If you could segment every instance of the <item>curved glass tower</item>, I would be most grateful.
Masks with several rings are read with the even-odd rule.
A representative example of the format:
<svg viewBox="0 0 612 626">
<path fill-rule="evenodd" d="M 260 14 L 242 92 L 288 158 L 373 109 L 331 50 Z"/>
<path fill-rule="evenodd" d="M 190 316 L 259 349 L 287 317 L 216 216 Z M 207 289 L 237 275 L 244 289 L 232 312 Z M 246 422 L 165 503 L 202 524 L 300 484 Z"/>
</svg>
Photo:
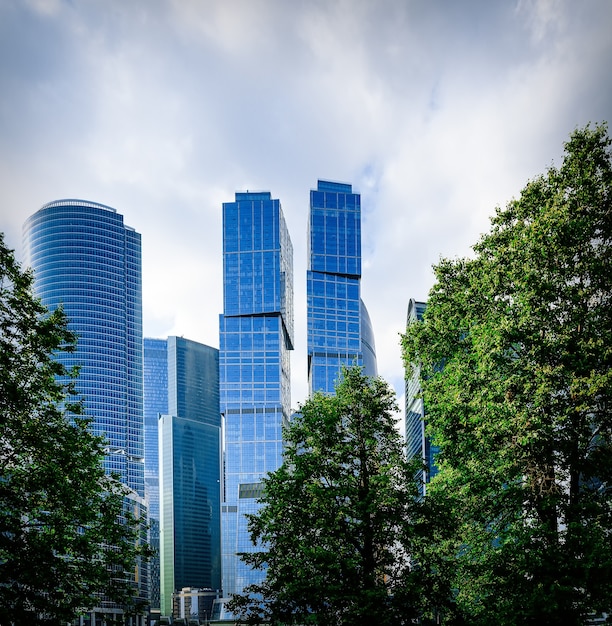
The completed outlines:
<svg viewBox="0 0 612 626">
<path fill-rule="evenodd" d="M 46 204 L 25 222 L 23 233 L 25 265 L 33 268 L 35 275 L 35 293 L 51 311 L 61 304 L 69 318 L 69 328 L 78 335 L 77 349 L 73 354 L 62 353 L 57 356 L 69 366 L 80 365 L 77 391 L 84 399 L 86 414 L 93 419 L 93 428 L 96 434 L 105 436 L 108 441 L 105 469 L 109 472 L 118 472 L 122 482 L 142 498 L 144 493 L 143 432 L 143 381 L 141 267 L 141 236 L 133 229 L 125 226 L 121 215 L 111 208 L 97 203 L 80 200 L 61 200 Z"/>
<path fill-rule="evenodd" d="M 368 376 L 377 376 L 374 336 L 368 312 L 360 296 L 361 262 L 361 199 L 359 194 L 352 192 L 352 185 L 319 180 L 317 190 L 311 190 L 308 242 L 307 300 L 308 378 L 310 396 L 317 391 L 333 394 L 342 366 L 361 365 Z"/>
<path fill-rule="evenodd" d="M 377 376 L 378 374 L 374 334 L 373 328 L 370 317 L 364 302 L 360 299 L 360 315 L 361 337 L 362 359 L 365 373 L 369 376 Z"/>
</svg>

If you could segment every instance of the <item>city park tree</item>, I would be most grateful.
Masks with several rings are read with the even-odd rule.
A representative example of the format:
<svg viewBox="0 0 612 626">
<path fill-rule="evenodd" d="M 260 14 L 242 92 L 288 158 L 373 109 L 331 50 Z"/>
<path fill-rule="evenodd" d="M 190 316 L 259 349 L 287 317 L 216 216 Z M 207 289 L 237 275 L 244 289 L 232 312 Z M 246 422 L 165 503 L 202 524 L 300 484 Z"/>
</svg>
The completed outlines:
<svg viewBox="0 0 612 626">
<path fill-rule="evenodd" d="M 441 261 L 435 268 L 436 282 L 430 293 L 424 321 L 410 326 L 403 340 L 405 363 L 419 366 L 429 435 L 440 450 L 437 460 L 439 471 L 427 488 L 429 506 L 438 507 L 438 527 L 446 529 L 438 541 L 422 544 L 419 558 L 436 566 L 452 608 L 470 624 L 584 624 L 588 613 L 612 611 L 612 159 L 606 124 L 576 130 L 566 144 L 562 164 L 527 183 L 520 196 L 495 213 L 490 231 L 474 247 L 474 257 Z"/>
<path fill-rule="evenodd" d="M 126 491 L 116 478 L 105 474 L 102 464 L 105 440 L 91 433 L 89 420 L 83 416 L 83 405 L 75 393 L 76 370 L 68 371 L 54 355 L 75 349 L 75 337 L 68 329 L 68 322 L 61 307 L 50 313 L 33 294 L 33 277 L 30 271 L 22 271 L 0 233 L 0 624 L 65 624 L 83 611 L 97 606 L 103 596 L 135 610 L 133 574 L 136 560 L 148 554 L 148 547 L 138 542 L 141 525 L 125 506 Z"/>
<path fill-rule="evenodd" d="M 365 377 L 360 367 L 345 368 L 334 395 L 316 394 L 305 402 L 284 432 L 285 447 L 283 465 L 264 479 L 264 490 L 259 511 L 249 517 L 249 527 L 253 542 L 266 549 L 242 555 L 244 562 L 267 573 L 263 582 L 246 588 L 244 595 L 235 597 L 230 607 L 247 623 L 345 625 L 355 626 L 376 624 L 380 626 L 408 624 L 419 614 L 418 574 L 410 571 L 409 553 L 411 535 L 418 527 L 418 505 L 414 466 L 406 460 L 404 443 L 395 423 L 396 404 L 394 393 L 382 379 Z"/>
</svg>

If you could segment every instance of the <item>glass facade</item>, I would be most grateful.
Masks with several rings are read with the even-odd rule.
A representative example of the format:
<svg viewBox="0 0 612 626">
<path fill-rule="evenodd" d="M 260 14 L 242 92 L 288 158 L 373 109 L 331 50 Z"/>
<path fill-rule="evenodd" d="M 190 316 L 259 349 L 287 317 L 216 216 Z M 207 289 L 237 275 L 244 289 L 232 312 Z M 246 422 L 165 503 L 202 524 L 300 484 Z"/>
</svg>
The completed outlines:
<svg viewBox="0 0 612 626">
<path fill-rule="evenodd" d="M 317 391 L 332 393 L 343 365 L 363 365 L 367 375 L 377 375 L 374 335 L 367 310 L 360 296 L 361 262 L 361 195 L 352 192 L 352 185 L 319 180 L 317 189 L 310 192 L 310 210 L 308 240 L 307 306 L 308 360 L 308 379 L 310 396 Z"/>
<path fill-rule="evenodd" d="M 168 368 L 167 341 L 163 339 L 144 338 L 144 404 L 145 480 L 145 493 L 150 518 L 149 541 L 156 554 L 150 559 L 150 591 L 151 609 L 160 609 L 160 591 L 159 582 L 160 578 L 159 537 L 160 522 L 159 501 L 159 465 L 158 442 L 158 422 L 160 415 L 168 414 Z"/>
<path fill-rule="evenodd" d="M 252 551 L 245 514 L 256 512 L 261 479 L 266 473 L 277 469 L 282 461 L 282 425 L 290 416 L 290 352 L 293 348 L 293 249 L 279 200 L 272 198 L 270 192 L 246 193 L 235 194 L 235 202 L 223 203 L 223 238 L 224 310 L 220 318 L 220 373 L 221 405 L 225 426 L 225 500 L 222 508 L 223 566 L 223 590 L 226 595 L 240 593 L 245 586 L 262 578 L 261 572 L 255 572 L 236 557 L 238 553 Z"/>
<path fill-rule="evenodd" d="M 122 216 L 114 209 L 101 204 L 80 200 L 61 200 L 46 204 L 25 222 L 23 232 L 24 264 L 33 268 L 35 277 L 35 293 L 49 309 L 53 310 L 61 304 L 68 317 L 69 328 L 79 336 L 75 353 L 61 353 L 56 356 L 68 367 L 80 365 L 80 373 L 76 383 L 77 392 L 83 397 L 86 415 L 93 419 L 93 432 L 106 437 L 108 442 L 104 464 L 107 472 L 116 472 L 131 490 L 130 503 L 137 503 L 142 520 L 146 519 L 144 502 L 143 374 L 142 298 L 141 275 L 141 236 L 135 230 L 124 225 Z M 140 571 L 136 579 L 143 598 L 148 596 L 146 571 Z"/>
<path fill-rule="evenodd" d="M 35 275 L 35 293 L 51 311 L 61 304 L 68 316 L 70 329 L 78 335 L 77 350 L 71 354 L 62 353 L 57 356 L 69 367 L 78 364 L 81 368 L 76 390 L 84 397 L 86 414 L 93 419 L 94 432 L 108 439 L 105 469 L 119 473 L 122 481 L 140 496 L 144 497 L 143 386 L 141 272 L 141 235 L 123 224 L 123 217 L 113 209 L 100 204 L 79 200 L 64 200 L 46 204 L 26 221 L 24 227 L 24 264 L 33 268 Z"/>
<path fill-rule="evenodd" d="M 378 374 L 373 327 L 370 318 L 369 313 L 362 299 L 360 303 L 361 342 L 363 365 L 365 373 L 370 376 L 377 376 Z"/>
<path fill-rule="evenodd" d="M 168 364 L 167 339 L 144 338 L 144 428 L 145 450 L 145 490 L 147 498 L 150 517 L 159 521 L 159 497 L 158 422 L 159 416 L 168 413 Z"/>
<path fill-rule="evenodd" d="M 163 615 L 171 615 L 173 606 L 173 593 L 187 587 L 221 590 L 221 418 L 219 404 L 219 353 L 217 349 L 180 337 L 169 337 L 167 341 L 167 397 L 168 413 L 160 416 L 158 423 L 159 433 L 160 555 L 160 607 Z"/>
<path fill-rule="evenodd" d="M 438 472 L 434 460 L 437 449 L 425 434 L 426 423 L 424 402 L 420 396 L 421 389 L 420 384 L 420 371 L 416 369 L 412 372 L 406 371 L 405 396 L 405 415 L 407 455 L 409 460 L 418 457 L 422 459 L 424 464 L 423 469 L 419 472 L 417 477 L 422 486 L 422 493 L 425 492 L 427 482 Z M 411 299 L 409 303 L 407 317 L 407 326 L 422 321 L 427 304 Z"/>
</svg>

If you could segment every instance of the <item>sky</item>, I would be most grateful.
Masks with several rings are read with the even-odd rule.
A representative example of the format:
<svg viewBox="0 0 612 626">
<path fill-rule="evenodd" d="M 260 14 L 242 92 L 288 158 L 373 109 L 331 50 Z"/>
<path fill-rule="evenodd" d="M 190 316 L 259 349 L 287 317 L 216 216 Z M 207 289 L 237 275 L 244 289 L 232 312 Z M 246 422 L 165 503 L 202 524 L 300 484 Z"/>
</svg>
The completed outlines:
<svg viewBox="0 0 612 626">
<path fill-rule="evenodd" d="M 362 294 L 374 326 L 379 373 L 395 388 L 403 404 L 404 374 L 399 343 L 410 298 L 425 300 L 435 280 L 432 268 L 440 259 L 468 256 L 497 209 L 519 195 L 526 182 L 561 162 L 563 144 L 575 128 L 612 120 L 612 4 L 609 0 L 197 0 L 0 0 L 0 230 L 20 258 L 22 225 L 26 218 L 52 199 L 78 198 L 110 205 L 142 235 L 144 334 L 153 338 L 180 335 L 218 348 L 218 316 L 222 311 L 222 202 L 233 201 L 235 191 L 268 191 L 281 202 L 294 247 L 296 349 L 292 357 L 292 405 L 296 407 L 307 398 L 306 351 L 306 281 L 309 193 L 321 179 L 350 183 L 362 199 Z"/>
</svg>

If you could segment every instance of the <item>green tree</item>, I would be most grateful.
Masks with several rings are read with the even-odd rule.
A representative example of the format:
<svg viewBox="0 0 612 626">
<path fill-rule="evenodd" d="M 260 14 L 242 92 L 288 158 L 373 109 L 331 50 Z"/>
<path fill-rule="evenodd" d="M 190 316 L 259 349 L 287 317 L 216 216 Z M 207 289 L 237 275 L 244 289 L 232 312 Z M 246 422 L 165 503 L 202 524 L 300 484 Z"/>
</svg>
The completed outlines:
<svg viewBox="0 0 612 626">
<path fill-rule="evenodd" d="M 266 477 L 260 510 L 249 518 L 249 526 L 254 544 L 265 546 L 266 550 L 242 555 L 243 561 L 267 572 L 263 584 L 248 587 L 245 595 L 234 600 L 233 607 L 247 622 L 260 623 L 263 618 L 273 624 L 384 625 L 408 624 L 418 614 L 407 555 L 408 523 L 417 504 L 414 467 L 406 461 L 403 441 L 396 429 L 394 413 L 397 409 L 394 393 L 382 379 L 366 377 L 358 367 L 345 369 L 334 396 L 318 393 L 306 401 L 285 431 L 284 462 L 280 468 Z"/>
<path fill-rule="evenodd" d="M 102 594 L 129 607 L 133 604 L 133 573 L 136 560 L 147 553 L 146 546 L 137 544 L 140 525 L 126 506 L 126 491 L 114 477 L 105 475 L 102 465 L 104 440 L 92 434 L 74 387 L 77 371 L 69 371 L 53 356 L 58 352 L 75 350 L 75 336 L 68 330 L 66 317 L 61 308 L 49 313 L 32 292 L 33 277 L 30 272 L 22 270 L 0 234 L 0 624 L 55 624 L 72 620 L 80 611 L 96 606 Z"/>
<path fill-rule="evenodd" d="M 440 563 L 439 573 L 455 591 L 456 606 L 471 624 L 584 624 L 587 613 L 612 609 L 612 160 L 606 124 L 574 131 L 566 145 L 562 165 L 527 183 L 519 198 L 496 212 L 490 232 L 474 247 L 474 258 L 442 261 L 435 267 L 436 283 L 431 290 L 424 321 L 409 328 L 403 340 L 405 362 L 421 366 L 423 397 L 428 413 L 429 433 L 440 450 L 437 462 L 440 470 L 428 489 L 428 499 L 445 511 L 445 540 L 424 547 L 419 558 Z"/>
</svg>

